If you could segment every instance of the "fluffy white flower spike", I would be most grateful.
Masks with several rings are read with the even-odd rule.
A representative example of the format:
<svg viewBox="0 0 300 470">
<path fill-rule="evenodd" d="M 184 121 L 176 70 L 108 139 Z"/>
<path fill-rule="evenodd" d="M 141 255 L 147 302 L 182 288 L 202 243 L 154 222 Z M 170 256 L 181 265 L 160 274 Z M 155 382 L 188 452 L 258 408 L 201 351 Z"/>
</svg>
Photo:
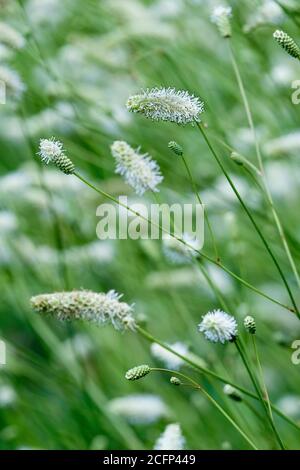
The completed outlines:
<svg viewBox="0 0 300 470">
<path fill-rule="evenodd" d="M 122 417 L 132 424 L 143 424 L 148 425 L 157 421 L 163 417 L 167 417 L 169 413 L 168 408 L 159 396 L 150 394 L 132 394 L 111 400 L 108 405 L 110 411 Z"/>
<path fill-rule="evenodd" d="M 95 293 L 91 291 L 82 290 L 82 291 L 63 292 L 39 295 L 31 298 L 31 305 L 34 310 L 41 314 L 50 315 L 60 320 L 65 321 L 81 320 L 90 322 L 99 325 L 110 323 L 118 330 L 122 330 L 129 329 L 134 330 L 136 325 L 133 315 L 133 307 L 124 302 L 119 301 L 122 296 L 113 291 L 106 293 Z"/>
<path fill-rule="evenodd" d="M 143 195 L 145 191 L 150 190 L 157 192 L 159 191 L 157 187 L 163 180 L 163 176 L 161 175 L 159 165 L 147 154 L 140 154 L 139 149 L 135 150 L 128 144 L 124 141 L 115 141 L 111 147 L 111 152 L 117 163 L 116 169 L 116 173 L 122 175 L 127 183 L 133 188 L 138 195 Z"/>
<path fill-rule="evenodd" d="M 158 121 L 167 121 L 174 122 L 178 124 L 185 124 L 196 121 L 200 121 L 200 115 L 204 109 L 204 105 L 199 98 L 189 94 L 187 91 L 177 90 L 170 87 L 168 88 L 158 88 L 148 89 L 130 97 L 127 102 L 127 109 L 132 112 L 143 114 L 146 117 Z"/>
<path fill-rule="evenodd" d="M 70 174 L 74 173 L 75 169 L 73 162 L 66 156 L 64 151 L 63 144 L 59 141 L 52 137 L 49 139 L 40 139 L 39 150 L 38 154 L 43 162 L 47 164 L 51 162 L 65 174 Z"/>
<path fill-rule="evenodd" d="M 235 339 L 238 333 L 238 326 L 236 321 L 234 317 L 229 315 L 221 310 L 217 309 L 204 315 L 201 322 L 198 326 L 199 331 L 203 333 L 207 340 L 215 343 L 219 342 L 223 344 L 228 341 L 231 341 Z"/>
<path fill-rule="evenodd" d="M 169 424 L 161 435 L 156 442 L 154 449 L 157 450 L 183 450 L 185 446 L 185 439 L 183 435 L 179 424 L 175 423 L 173 424 Z"/>
<path fill-rule="evenodd" d="M 182 359 L 170 352 L 165 349 L 157 343 L 151 343 L 151 353 L 153 356 L 164 364 L 166 368 L 174 370 L 179 370 L 184 363 Z M 169 346 L 176 352 L 184 356 L 188 355 L 188 348 L 185 344 L 180 342 L 177 342 Z"/>
</svg>

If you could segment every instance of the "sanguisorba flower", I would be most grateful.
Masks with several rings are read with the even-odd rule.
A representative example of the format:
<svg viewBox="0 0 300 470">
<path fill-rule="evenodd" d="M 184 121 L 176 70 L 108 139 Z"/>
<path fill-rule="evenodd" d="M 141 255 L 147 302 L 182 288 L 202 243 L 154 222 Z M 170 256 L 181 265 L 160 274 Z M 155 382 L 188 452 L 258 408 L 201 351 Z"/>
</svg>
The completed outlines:
<svg viewBox="0 0 300 470">
<path fill-rule="evenodd" d="M 201 322 L 198 326 L 199 331 L 203 333 L 207 340 L 217 343 L 218 342 L 224 344 L 225 342 L 232 341 L 237 337 L 238 332 L 238 328 L 237 323 L 234 317 L 218 309 L 204 315 Z"/>
<path fill-rule="evenodd" d="M 189 94 L 187 91 L 170 88 L 158 88 L 148 89 L 138 94 L 129 97 L 126 106 L 129 111 L 142 114 L 147 118 L 158 121 L 167 121 L 174 122 L 178 124 L 185 124 L 196 121 L 200 122 L 200 115 L 204 109 L 204 105 L 199 98 Z"/>
<path fill-rule="evenodd" d="M 226 38 L 230 38 L 232 35 L 232 31 L 231 26 L 230 19 L 232 16 L 232 11 L 231 7 L 220 5 L 216 7 L 215 7 L 213 11 L 211 16 L 211 20 L 217 27 L 222 37 Z"/>
<path fill-rule="evenodd" d="M 38 154 L 43 162 L 47 164 L 51 162 L 65 174 L 71 174 L 75 172 L 75 167 L 73 163 L 65 154 L 64 148 L 62 143 L 53 137 L 49 139 L 40 139 L 39 149 Z"/>
<path fill-rule="evenodd" d="M 124 141 L 115 141 L 111 146 L 111 152 L 117 163 L 116 169 L 116 173 L 122 175 L 127 183 L 133 188 L 138 195 L 143 195 L 145 191 L 150 190 L 157 192 L 160 190 L 156 187 L 163 181 L 163 177 L 161 174 L 160 169 L 156 161 L 151 158 L 148 154 L 141 154 L 138 149 L 134 150 L 129 144 Z"/>
<path fill-rule="evenodd" d="M 85 290 L 79 290 L 81 291 L 62 292 L 38 295 L 31 298 L 31 305 L 34 310 L 41 314 L 46 314 L 63 321 L 81 320 L 100 325 L 110 323 L 118 330 L 124 330 L 129 329 L 134 330 L 136 325 L 133 314 L 133 306 L 119 300 L 122 296 L 113 291 L 106 293 L 97 293 Z"/>
<path fill-rule="evenodd" d="M 185 439 L 182 433 L 180 425 L 177 423 L 167 425 L 164 431 L 158 439 L 155 444 L 154 449 L 157 450 L 183 450 L 185 446 Z"/>
<path fill-rule="evenodd" d="M 159 396 L 150 394 L 133 394 L 113 399 L 109 402 L 108 407 L 110 411 L 122 417 L 132 424 L 141 424 L 148 425 L 157 421 L 161 418 L 169 416 L 169 411 L 166 405 Z"/>
</svg>

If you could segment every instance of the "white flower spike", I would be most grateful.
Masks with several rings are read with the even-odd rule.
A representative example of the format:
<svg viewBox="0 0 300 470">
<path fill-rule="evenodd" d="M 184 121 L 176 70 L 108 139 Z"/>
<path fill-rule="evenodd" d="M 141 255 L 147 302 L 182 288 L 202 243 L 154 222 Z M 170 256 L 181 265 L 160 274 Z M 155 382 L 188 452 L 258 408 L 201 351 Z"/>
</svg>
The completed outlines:
<svg viewBox="0 0 300 470">
<path fill-rule="evenodd" d="M 117 163 L 116 169 L 116 173 L 122 175 L 127 183 L 134 189 L 137 195 L 143 195 L 148 190 L 155 192 L 159 191 L 157 187 L 163 180 L 158 164 L 147 154 L 143 154 L 139 153 L 139 149 L 134 150 L 129 144 L 124 141 L 115 141 L 111 147 L 111 152 Z"/>
<path fill-rule="evenodd" d="M 198 326 L 198 330 L 203 333 L 207 340 L 217 343 L 219 342 L 223 344 L 229 341 L 233 341 L 237 336 L 238 332 L 238 328 L 237 323 L 234 317 L 229 315 L 221 310 L 217 309 L 204 315 L 201 322 Z"/>
<path fill-rule="evenodd" d="M 154 449 L 157 450 L 183 450 L 185 446 L 185 439 L 183 435 L 179 424 L 175 423 L 173 424 L 169 424 L 161 435 L 156 442 Z"/>
<path fill-rule="evenodd" d="M 132 112 L 144 114 L 143 115 L 147 118 L 158 121 L 167 121 L 174 122 L 178 124 L 184 124 L 200 121 L 200 115 L 204 109 L 204 105 L 199 98 L 189 94 L 187 91 L 170 88 L 158 88 L 148 89 L 130 97 L 127 102 L 127 109 Z"/>
</svg>

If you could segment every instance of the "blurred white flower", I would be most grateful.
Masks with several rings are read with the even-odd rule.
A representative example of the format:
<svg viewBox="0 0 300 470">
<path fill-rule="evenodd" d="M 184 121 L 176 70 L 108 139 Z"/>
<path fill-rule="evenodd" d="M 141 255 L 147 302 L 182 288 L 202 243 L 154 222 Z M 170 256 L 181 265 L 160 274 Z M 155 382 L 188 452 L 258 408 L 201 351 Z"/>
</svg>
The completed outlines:
<svg viewBox="0 0 300 470">
<path fill-rule="evenodd" d="M 161 418 L 168 416 L 169 412 L 167 407 L 160 397 L 156 395 L 146 394 L 134 394 L 112 399 L 109 403 L 109 407 L 110 411 L 122 417 L 132 424 L 144 424 L 148 425 L 157 421 Z"/>
<path fill-rule="evenodd" d="M 274 24 L 279 23 L 283 17 L 283 13 L 279 5 L 275 1 L 271 0 L 264 0 L 263 4 L 257 7 L 253 13 L 249 17 L 245 26 L 244 27 L 244 31 L 247 33 L 253 29 L 265 24 L 270 24 L 268 23 Z"/>
<path fill-rule="evenodd" d="M 169 424 L 161 435 L 156 442 L 154 448 L 156 450 L 183 450 L 185 446 L 185 439 L 182 433 L 180 425 L 177 423 Z"/>
<path fill-rule="evenodd" d="M 25 41 L 23 36 L 16 30 L 11 26 L 8 24 L 1 21 L 0 22 L 0 42 L 9 46 L 13 48 L 18 49 L 22 48 L 25 44 Z"/>
<path fill-rule="evenodd" d="M 166 368 L 174 370 L 179 370 L 184 363 L 182 359 L 172 353 L 168 351 L 157 343 L 151 343 L 151 354 L 157 359 L 163 363 Z M 185 356 L 188 354 L 188 346 L 181 342 L 176 342 L 172 344 L 168 344 L 173 350 L 182 355 Z"/>
<path fill-rule="evenodd" d="M 8 211 L 0 211 L 0 237 L 4 235 L 11 234 L 9 233 L 15 232 L 18 227 L 18 223 L 16 215 L 12 212 Z"/>
<path fill-rule="evenodd" d="M 165 238 L 162 240 L 163 252 L 165 256 L 171 263 L 178 264 L 183 264 L 190 263 L 198 254 L 195 250 L 201 250 L 201 244 L 198 239 L 194 237 L 187 233 L 184 233 L 181 238 L 184 242 L 188 243 L 189 247 L 177 239 L 173 237 L 169 238 Z"/>
<path fill-rule="evenodd" d="M 1 384 L 0 387 L 0 408 L 3 408 L 11 406 L 16 402 L 17 396 L 15 391 L 10 385 L 6 384 Z"/>
<path fill-rule="evenodd" d="M 116 173 L 122 175 L 127 183 L 133 188 L 138 195 L 143 195 L 145 191 L 150 190 L 158 193 L 157 185 L 161 183 L 163 179 L 158 164 L 147 154 L 143 154 L 139 153 L 139 149 L 135 150 L 124 141 L 115 141 L 111 147 L 111 152 L 117 163 L 116 169 Z"/>
<path fill-rule="evenodd" d="M 203 333 L 207 340 L 215 343 L 219 342 L 223 344 L 228 341 L 232 341 L 236 337 L 238 332 L 237 327 L 237 323 L 234 317 L 218 309 L 208 313 L 202 317 L 202 321 L 198 326 L 198 330 Z"/>
<path fill-rule="evenodd" d="M 214 9 L 211 16 L 211 21 L 216 24 L 217 27 L 222 37 L 226 38 L 230 37 L 232 33 L 231 30 L 230 18 L 232 17 L 232 8 L 228 6 L 224 5 L 219 5 L 214 8 Z"/>
<path fill-rule="evenodd" d="M 288 134 L 279 137 L 269 141 L 264 144 L 264 150 L 267 154 L 271 156 L 275 155 L 279 155 L 287 153 L 298 152 L 300 149 L 300 131 L 295 131 Z"/>
<path fill-rule="evenodd" d="M 290 394 L 282 397 L 277 401 L 277 407 L 284 413 L 293 419 L 299 420 L 300 418 L 300 396 L 298 395 L 294 395 Z"/>
<path fill-rule="evenodd" d="M 17 100 L 20 99 L 23 93 L 26 89 L 25 85 L 22 81 L 18 73 L 14 70 L 5 65 L 0 65 L 0 82 L 3 82 L 5 84 L 6 92 L 6 97 L 10 97 Z"/>
<path fill-rule="evenodd" d="M 129 97 L 126 105 L 128 110 L 135 113 L 140 113 L 150 119 L 158 121 L 167 121 L 174 122 L 178 124 L 186 124 L 191 122 L 200 121 L 200 115 L 204 109 L 204 105 L 199 98 L 189 94 L 187 91 L 170 88 L 158 88 L 148 89 L 138 94 Z"/>
</svg>

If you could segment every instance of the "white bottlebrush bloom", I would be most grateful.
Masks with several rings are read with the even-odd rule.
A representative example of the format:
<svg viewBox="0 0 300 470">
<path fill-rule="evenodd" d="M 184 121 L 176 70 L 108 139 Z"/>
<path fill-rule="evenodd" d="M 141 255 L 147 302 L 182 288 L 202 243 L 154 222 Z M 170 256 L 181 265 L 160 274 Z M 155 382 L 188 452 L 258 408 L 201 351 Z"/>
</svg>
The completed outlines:
<svg viewBox="0 0 300 470">
<path fill-rule="evenodd" d="M 122 417 L 132 424 L 150 424 L 155 422 L 161 418 L 168 416 L 169 412 L 167 407 L 159 396 L 150 394 L 133 394 L 131 395 L 113 399 L 109 403 L 109 407 L 110 411 Z"/>
<path fill-rule="evenodd" d="M 15 49 L 19 49 L 23 47 L 25 45 L 25 41 L 23 36 L 11 26 L 8 24 L 1 21 L 0 22 L 0 43 L 2 43 L 10 47 Z"/>
<path fill-rule="evenodd" d="M 170 352 L 165 349 L 157 343 L 151 343 L 151 353 L 153 356 L 164 364 L 166 368 L 174 370 L 179 370 L 184 363 L 182 359 Z M 184 343 L 180 342 L 176 342 L 169 345 L 173 350 L 182 355 L 185 356 L 188 354 L 188 347 Z"/>
<path fill-rule="evenodd" d="M 183 450 L 185 447 L 185 439 L 182 433 L 180 425 L 177 423 L 167 425 L 164 431 L 161 435 L 157 440 L 154 447 L 154 450 Z"/>
<path fill-rule="evenodd" d="M 4 65 L 0 65 L 0 82 L 4 83 L 5 87 L 5 91 L 6 97 L 11 97 L 15 99 L 20 99 L 23 93 L 26 89 L 25 85 L 22 81 L 18 73 L 14 70 Z"/>
<path fill-rule="evenodd" d="M 178 264 L 183 264 L 191 262 L 194 258 L 198 256 L 197 250 L 201 250 L 201 245 L 198 239 L 189 234 L 185 233 L 181 237 L 184 242 L 191 246 L 188 246 L 181 242 L 177 239 L 173 237 L 169 238 L 164 238 L 162 244 L 163 242 L 163 252 L 166 257 L 171 263 Z"/>
<path fill-rule="evenodd" d="M 93 323 L 99 325 L 110 323 L 118 330 L 135 329 L 135 321 L 133 315 L 133 306 L 119 300 L 122 296 L 113 291 L 106 293 L 95 293 L 91 291 L 80 290 L 82 291 L 63 292 L 48 294 L 42 294 L 31 298 L 31 304 L 33 309 L 39 313 L 49 315 L 63 321 L 81 320 Z"/>
<path fill-rule="evenodd" d="M 75 169 L 73 162 L 66 156 L 62 143 L 53 137 L 49 139 L 40 139 L 39 148 L 38 154 L 43 162 L 47 164 L 51 162 L 57 166 L 62 172 L 66 174 L 70 174 L 74 173 Z"/>
<path fill-rule="evenodd" d="M 159 191 L 157 185 L 161 183 L 163 179 L 158 164 L 147 154 L 141 154 L 138 149 L 134 150 L 131 146 L 124 141 L 115 141 L 111 147 L 111 152 L 117 163 L 116 169 L 116 173 L 122 175 L 127 183 L 133 188 L 138 195 L 143 195 L 145 191 L 150 190 L 157 192 Z"/>
<path fill-rule="evenodd" d="M 196 121 L 200 122 L 200 115 L 204 109 L 204 105 L 199 98 L 189 94 L 187 91 L 177 90 L 170 87 L 168 88 L 158 88 L 148 89 L 138 94 L 129 97 L 126 106 L 129 111 L 142 114 L 146 117 L 158 121 L 167 121 L 174 122 L 178 124 L 185 124 Z"/>
<path fill-rule="evenodd" d="M 229 315 L 221 310 L 217 309 L 204 315 L 201 322 L 198 326 L 199 331 L 203 333 L 206 338 L 210 341 L 215 343 L 219 342 L 223 344 L 228 341 L 232 341 L 237 336 L 238 332 L 238 328 L 237 323 L 234 317 Z"/>
<path fill-rule="evenodd" d="M 232 16 L 232 11 L 231 7 L 222 5 L 220 5 L 215 7 L 211 15 L 211 20 L 217 27 L 222 37 L 226 38 L 231 37 L 232 31 L 231 33 L 231 28 L 230 19 Z"/>
</svg>

